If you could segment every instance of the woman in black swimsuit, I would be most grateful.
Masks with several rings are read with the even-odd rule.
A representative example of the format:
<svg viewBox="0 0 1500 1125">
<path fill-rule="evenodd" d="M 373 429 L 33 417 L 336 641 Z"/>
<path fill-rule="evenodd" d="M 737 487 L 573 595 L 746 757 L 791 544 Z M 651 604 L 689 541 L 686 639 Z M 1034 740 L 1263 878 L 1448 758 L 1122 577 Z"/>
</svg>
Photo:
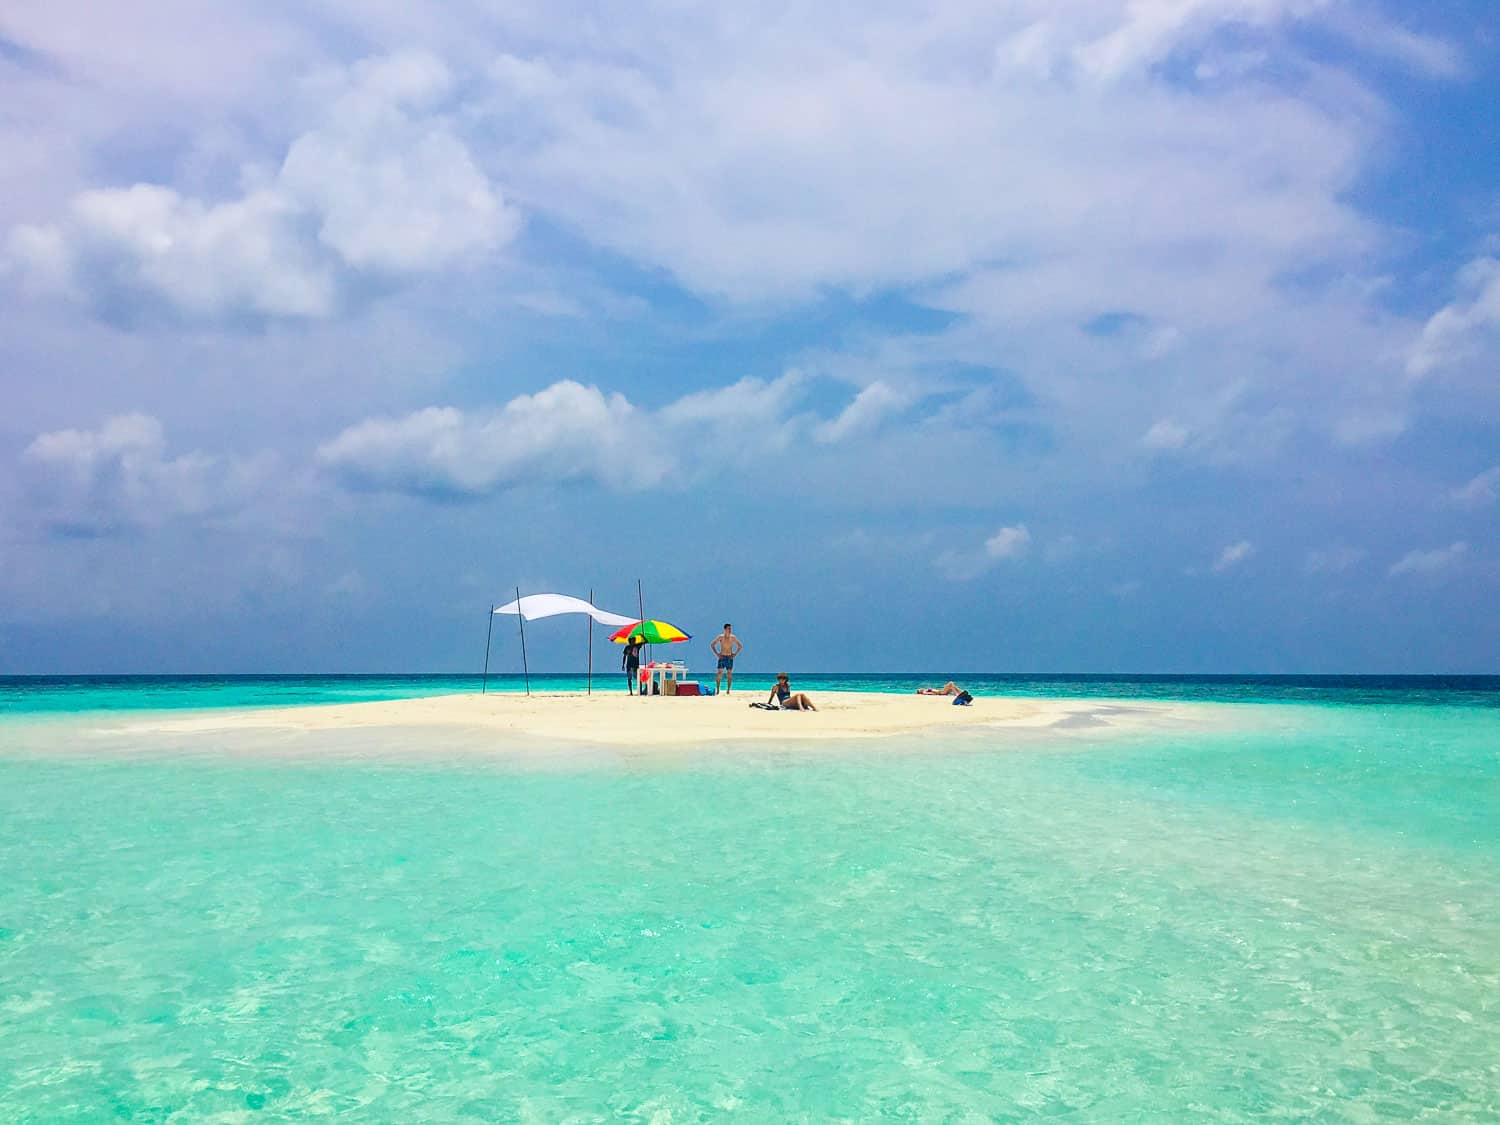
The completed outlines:
<svg viewBox="0 0 1500 1125">
<path fill-rule="evenodd" d="M 792 692 L 789 683 L 789 677 L 787 673 L 779 673 L 767 701 L 769 704 L 774 698 L 780 705 L 781 709 L 814 711 L 818 710 L 806 694 Z"/>
</svg>

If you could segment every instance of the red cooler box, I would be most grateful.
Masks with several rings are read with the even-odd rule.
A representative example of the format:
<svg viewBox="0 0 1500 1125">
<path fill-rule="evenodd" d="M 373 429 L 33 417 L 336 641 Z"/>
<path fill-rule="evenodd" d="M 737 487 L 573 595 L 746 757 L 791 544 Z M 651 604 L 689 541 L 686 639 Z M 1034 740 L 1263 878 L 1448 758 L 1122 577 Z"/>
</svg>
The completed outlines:
<svg viewBox="0 0 1500 1125">
<path fill-rule="evenodd" d="M 676 696 L 701 696 L 699 683 L 695 681 L 678 681 L 676 685 Z"/>
</svg>

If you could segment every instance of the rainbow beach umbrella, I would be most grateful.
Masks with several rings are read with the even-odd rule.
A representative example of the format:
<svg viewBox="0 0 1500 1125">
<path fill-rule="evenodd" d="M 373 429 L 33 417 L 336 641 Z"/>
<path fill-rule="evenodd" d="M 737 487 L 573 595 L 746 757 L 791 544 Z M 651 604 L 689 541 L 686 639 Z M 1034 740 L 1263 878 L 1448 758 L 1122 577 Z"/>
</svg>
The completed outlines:
<svg viewBox="0 0 1500 1125">
<path fill-rule="evenodd" d="M 639 637 L 647 643 L 656 644 L 681 642 L 691 639 L 690 635 L 667 622 L 653 619 L 647 619 L 623 627 L 609 637 L 611 642 L 624 645 L 633 637 Z"/>
</svg>

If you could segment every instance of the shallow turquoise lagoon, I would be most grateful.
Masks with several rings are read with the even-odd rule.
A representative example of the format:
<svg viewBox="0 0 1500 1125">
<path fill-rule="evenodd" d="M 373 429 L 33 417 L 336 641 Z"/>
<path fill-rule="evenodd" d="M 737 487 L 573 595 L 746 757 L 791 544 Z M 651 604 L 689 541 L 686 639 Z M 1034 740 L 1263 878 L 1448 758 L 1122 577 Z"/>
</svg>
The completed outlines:
<svg viewBox="0 0 1500 1125">
<path fill-rule="evenodd" d="M 579 750 L 542 765 L 534 758 L 372 745 L 373 759 L 257 758 L 221 738 L 187 753 L 71 735 L 65 722 L 0 727 L 0 1121 L 297 1121 L 335 1113 L 357 1121 L 990 1121 L 1500 1120 L 1500 710 L 1474 705 L 1232 707 L 1235 728 L 1209 733 L 969 735 L 837 748 L 717 749 L 672 758 Z"/>
<path fill-rule="evenodd" d="M 601 653 L 599 670 L 591 679 L 575 674 L 493 674 L 298 675 L 0 676 L 0 718 L 121 711 L 269 707 L 398 699 L 490 690 L 494 692 L 621 691 L 625 683 L 618 671 L 606 668 L 618 653 Z M 982 695 L 1178 700 L 1218 702 L 1318 702 L 1339 705 L 1390 705 L 1437 704 L 1500 708 L 1500 676 L 1240 676 L 988 674 L 949 670 L 897 674 L 836 674 L 793 671 L 797 683 L 807 690 L 909 692 L 955 679 Z M 768 692 L 773 675 L 741 668 L 737 681 L 744 690 Z M 695 663 L 695 673 L 707 679 L 709 670 Z M 684 655 L 673 650 L 663 654 L 680 660 Z"/>
</svg>

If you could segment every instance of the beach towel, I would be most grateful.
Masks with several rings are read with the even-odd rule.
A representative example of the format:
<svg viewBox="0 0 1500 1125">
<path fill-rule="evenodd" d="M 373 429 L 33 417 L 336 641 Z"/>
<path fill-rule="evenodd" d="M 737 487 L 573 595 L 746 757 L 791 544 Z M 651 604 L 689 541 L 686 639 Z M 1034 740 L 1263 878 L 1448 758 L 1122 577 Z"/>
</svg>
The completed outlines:
<svg viewBox="0 0 1500 1125">
<path fill-rule="evenodd" d="M 751 702 L 748 706 L 755 709 L 761 709 L 771 711 L 777 711 L 782 709 L 775 705 L 763 702 Z"/>
</svg>

